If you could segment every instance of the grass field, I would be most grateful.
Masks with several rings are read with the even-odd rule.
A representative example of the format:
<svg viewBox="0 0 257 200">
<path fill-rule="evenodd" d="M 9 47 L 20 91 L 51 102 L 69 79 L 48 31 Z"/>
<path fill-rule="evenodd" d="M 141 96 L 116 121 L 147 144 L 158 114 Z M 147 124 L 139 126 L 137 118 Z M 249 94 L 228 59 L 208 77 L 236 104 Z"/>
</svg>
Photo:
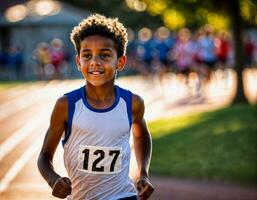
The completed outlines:
<svg viewBox="0 0 257 200">
<path fill-rule="evenodd" d="M 153 152 L 150 173 L 156 175 L 161 175 L 192 179 L 221 181 L 228 182 L 235 182 L 253 184 L 257 184 L 257 106 L 239 105 L 211 112 L 190 114 L 186 116 L 178 117 L 155 121 L 148 124 L 150 130 L 153 138 Z"/>
</svg>

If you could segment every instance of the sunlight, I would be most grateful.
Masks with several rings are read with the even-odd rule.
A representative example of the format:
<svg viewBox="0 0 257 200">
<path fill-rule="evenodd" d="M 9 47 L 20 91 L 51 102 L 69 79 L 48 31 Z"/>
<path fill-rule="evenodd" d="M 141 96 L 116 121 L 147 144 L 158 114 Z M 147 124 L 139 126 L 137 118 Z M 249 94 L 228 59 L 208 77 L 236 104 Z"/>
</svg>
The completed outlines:
<svg viewBox="0 0 257 200">
<path fill-rule="evenodd" d="M 61 7 L 60 9 L 60 4 L 56 2 L 47 0 L 43 0 L 45 1 L 40 1 L 36 3 L 35 8 L 35 10 L 37 14 L 42 16 L 47 15 L 52 15 L 56 14 L 60 11 Z"/>
<path fill-rule="evenodd" d="M 28 16 L 28 15 L 32 16 L 31 15 L 45 16 L 54 15 L 60 12 L 61 8 L 60 2 L 47 0 L 38 1 L 32 0 L 25 4 L 18 4 L 11 7 L 6 10 L 5 15 L 6 20 L 7 20 L 10 22 L 17 22 L 22 20 Z"/>
<path fill-rule="evenodd" d="M 24 5 L 18 4 L 20 5 L 16 5 L 11 7 L 7 9 L 5 13 L 5 17 L 8 21 L 13 22 L 17 22 L 25 18 L 27 14 L 27 9 Z"/>
<path fill-rule="evenodd" d="M 250 5 L 248 1 L 243 1 L 242 0 L 241 5 L 240 9 L 241 7 L 240 11 L 241 9 L 241 14 L 244 19 L 249 20 L 251 16 L 251 14 Z"/>
<path fill-rule="evenodd" d="M 142 12 L 146 10 L 147 6 L 146 3 L 138 0 L 126 0 L 126 4 L 129 8 L 138 12 Z"/>
<path fill-rule="evenodd" d="M 169 28 L 175 30 L 173 29 L 178 29 L 184 26 L 185 26 L 186 21 L 182 14 L 179 11 L 172 9 L 165 11 L 163 15 L 163 19 L 166 26 Z"/>
<path fill-rule="evenodd" d="M 167 4 L 162 0 L 158 0 L 160 1 L 152 1 L 148 3 L 148 5 L 147 9 L 149 12 L 149 14 L 154 15 L 158 15 L 164 12 L 167 7 Z"/>
<path fill-rule="evenodd" d="M 228 28 L 228 22 L 227 18 L 226 18 L 223 16 L 219 15 L 215 13 L 208 13 L 207 15 L 207 19 L 208 23 L 214 27 L 216 29 L 220 30 L 224 30 Z"/>
</svg>

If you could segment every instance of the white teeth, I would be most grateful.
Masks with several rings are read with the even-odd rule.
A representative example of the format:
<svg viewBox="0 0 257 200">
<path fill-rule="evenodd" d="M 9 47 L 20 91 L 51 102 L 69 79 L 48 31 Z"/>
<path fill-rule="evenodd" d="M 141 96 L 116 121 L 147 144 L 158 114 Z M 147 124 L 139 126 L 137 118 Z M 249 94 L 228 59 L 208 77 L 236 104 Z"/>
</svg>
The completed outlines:
<svg viewBox="0 0 257 200">
<path fill-rule="evenodd" d="M 95 71 L 94 72 L 90 72 L 91 74 L 95 75 L 99 75 L 103 72 Z"/>
</svg>

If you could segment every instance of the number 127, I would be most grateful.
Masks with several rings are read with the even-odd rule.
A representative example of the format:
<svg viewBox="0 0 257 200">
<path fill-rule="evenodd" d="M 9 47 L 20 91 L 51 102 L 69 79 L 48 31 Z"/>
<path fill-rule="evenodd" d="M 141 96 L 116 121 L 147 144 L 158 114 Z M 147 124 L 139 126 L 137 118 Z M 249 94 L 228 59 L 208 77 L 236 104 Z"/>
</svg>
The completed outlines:
<svg viewBox="0 0 257 200">
<path fill-rule="evenodd" d="M 110 167 L 110 172 L 113 172 L 114 170 L 117 159 L 120 153 L 120 150 L 111 150 L 109 151 L 109 155 L 105 155 L 105 151 L 101 150 L 96 150 L 92 153 L 95 155 L 98 155 L 98 158 L 95 159 L 92 164 L 92 171 L 99 172 L 104 172 L 104 166 L 97 166 L 98 163 L 106 157 L 104 156 L 111 156 L 113 157 L 112 160 Z M 86 170 L 88 170 L 89 160 L 89 156 L 90 150 L 88 149 L 84 149 L 82 152 L 84 155 L 83 169 Z"/>
</svg>

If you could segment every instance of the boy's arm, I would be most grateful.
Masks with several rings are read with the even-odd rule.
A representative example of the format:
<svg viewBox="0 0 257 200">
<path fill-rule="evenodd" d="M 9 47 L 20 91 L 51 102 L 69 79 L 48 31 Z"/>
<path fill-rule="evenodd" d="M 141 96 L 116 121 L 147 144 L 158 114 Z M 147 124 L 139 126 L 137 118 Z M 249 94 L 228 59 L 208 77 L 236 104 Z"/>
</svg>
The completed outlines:
<svg viewBox="0 0 257 200">
<path fill-rule="evenodd" d="M 54 171 L 53 162 L 53 157 L 59 142 L 65 129 L 67 125 L 68 111 L 68 104 L 67 97 L 63 96 L 58 99 L 52 112 L 50 123 L 50 125 L 46 133 L 44 141 L 38 160 L 37 165 L 38 163 L 38 168 L 41 174 L 53 190 L 52 193 L 55 197 L 64 198 L 71 193 L 71 184 L 69 179 L 65 177 L 62 177 Z"/>
<path fill-rule="evenodd" d="M 132 97 L 132 128 L 134 143 L 134 147 L 140 176 L 138 181 L 137 182 L 137 188 L 139 192 L 139 195 L 140 199 L 145 200 L 143 199 L 148 199 L 152 193 L 153 193 L 154 189 L 148 178 L 149 177 L 148 172 L 151 158 L 152 144 L 151 137 L 147 128 L 144 118 L 144 112 L 145 108 L 143 100 L 138 96 L 133 94 Z"/>
</svg>

